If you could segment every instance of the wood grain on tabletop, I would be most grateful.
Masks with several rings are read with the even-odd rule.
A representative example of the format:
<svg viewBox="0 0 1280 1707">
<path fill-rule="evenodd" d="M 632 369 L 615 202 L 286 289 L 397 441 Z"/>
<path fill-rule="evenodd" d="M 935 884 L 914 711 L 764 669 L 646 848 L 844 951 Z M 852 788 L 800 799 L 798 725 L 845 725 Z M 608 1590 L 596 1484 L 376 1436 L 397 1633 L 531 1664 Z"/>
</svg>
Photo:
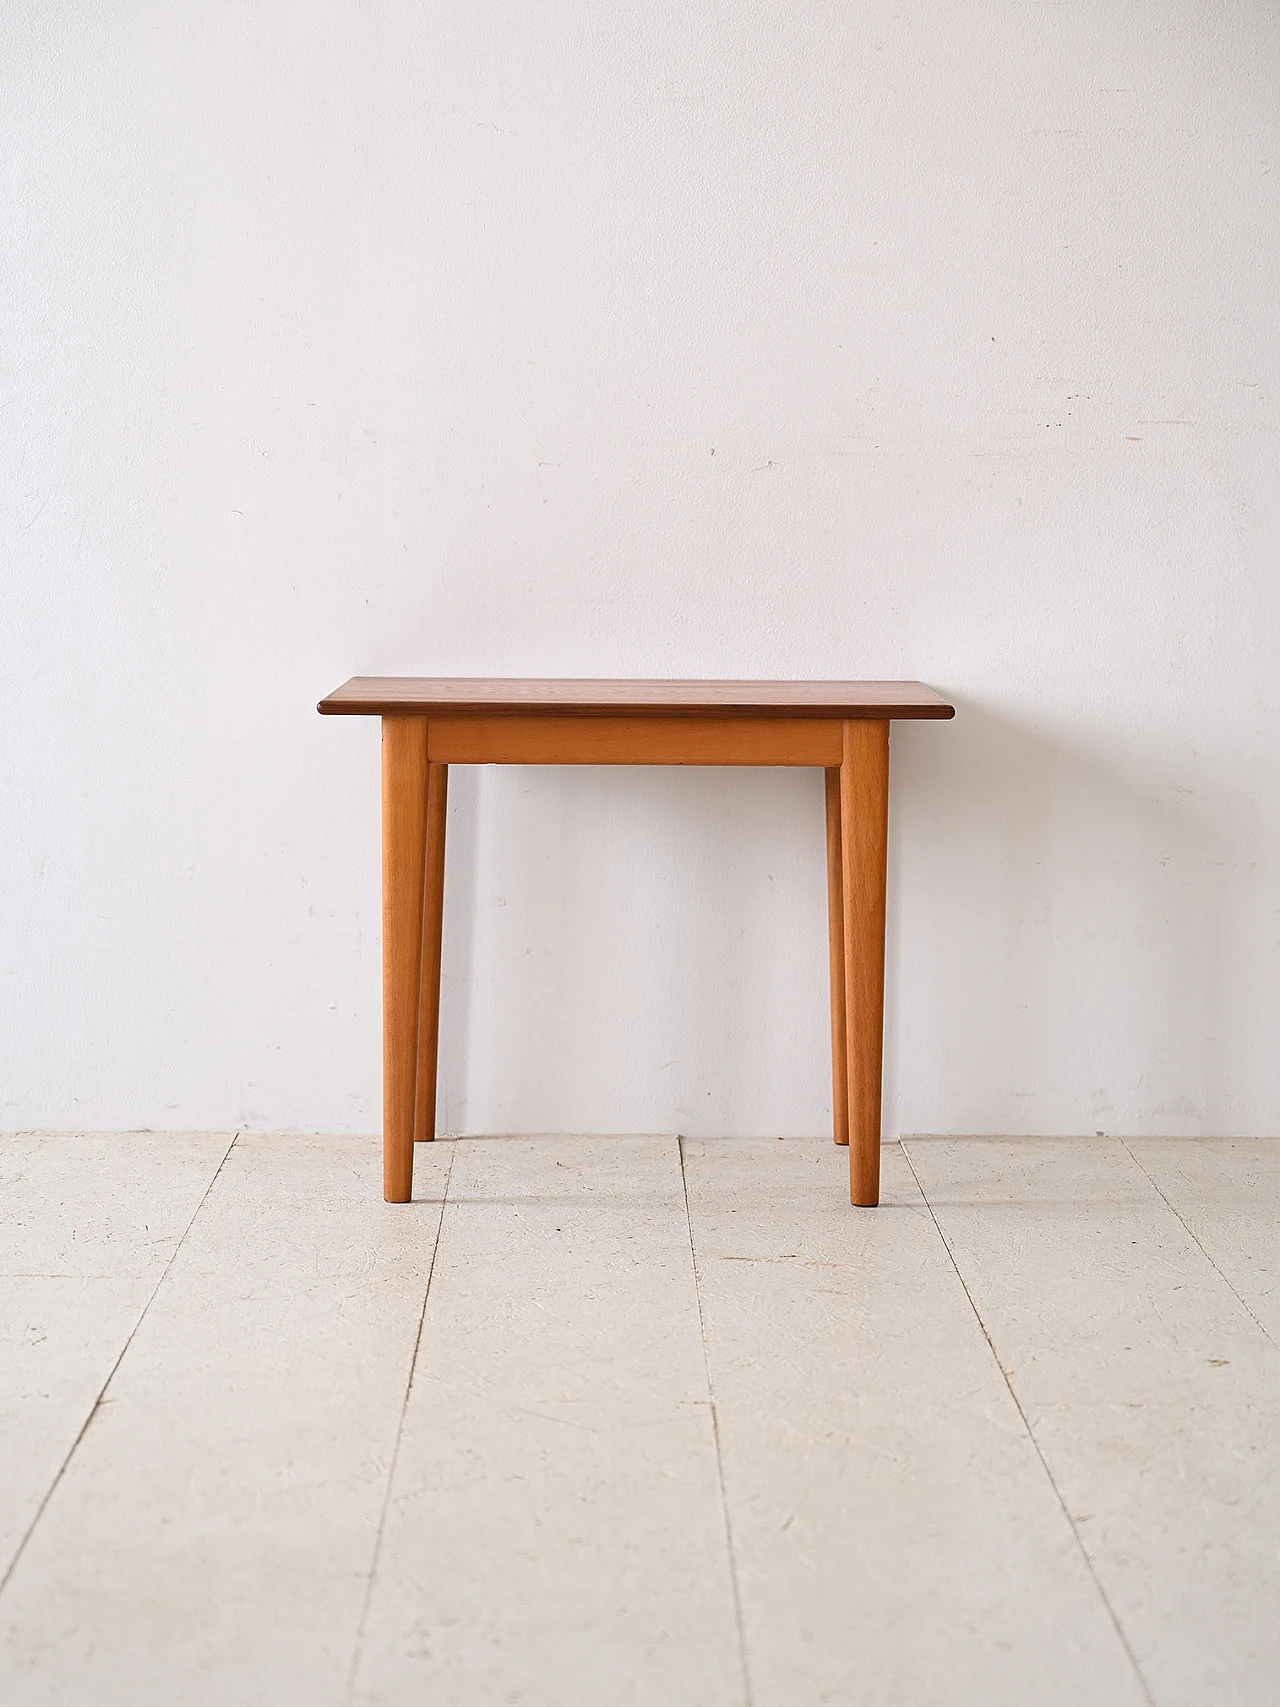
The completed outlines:
<svg viewBox="0 0 1280 1707">
<path fill-rule="evenodd" d="M 916 681 L 855 681 L 848 682 L 699 680 L 695 681 L 390 677 L 356 676 L 321 700 L 317 709 L 326 714 L 422 714 L 434 710 L 460 712 L 553 712 L 572 714 L 633 710 L 657 715 L 712 711 L 728 716 L 783 713 L 797 717 L 878 717 L 947 719 L 954 715 L 954 707 L 930 688 Z"/>
</svg>

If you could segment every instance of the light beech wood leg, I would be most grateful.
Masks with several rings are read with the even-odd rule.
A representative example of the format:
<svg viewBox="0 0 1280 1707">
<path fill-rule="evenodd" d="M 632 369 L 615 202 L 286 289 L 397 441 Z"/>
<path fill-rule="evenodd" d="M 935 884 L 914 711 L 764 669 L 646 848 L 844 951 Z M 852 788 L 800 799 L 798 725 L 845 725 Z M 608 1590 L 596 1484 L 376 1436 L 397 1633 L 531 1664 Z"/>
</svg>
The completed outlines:
<svg viewBox="0 0 1280 1707">
<path fill-rule="evenodd" d="M 448 766 L 434 761 L 428 765 L 426 805 L 426 841 L 419 1008 L 417 1042 L 416 1101 L 413 1138 L 420 1142 L 434 1139 L 435 1133 L 446 817 Z"/>
<path fill-rule="evenodd" d="M 840 806 L 840 767 L 827 767 L 825 771 L 831 1030 L 833 1096 L 833 1134 L 836 1144 L 847 1145 L 849 1141 L 843 902 Z"/>
<path fill-rule="evenodd" d="M 850 1196 L 854 1205 L 875 1206 L 879 1198 L 889 742 L 888 720 L 856 719 L 844 721 L 840 792 L 849 1136 Z"/>
<path fill-rule="evenodd" d="M 410 715 L 389 715 L 382 718 L 383 915 L 383 1086 L 384 1198 L 389 1202 L 408 1202 L 412 1195 L 413 1145 L 422 948 L 427 789 L 427 719 Z"/>
</svg>

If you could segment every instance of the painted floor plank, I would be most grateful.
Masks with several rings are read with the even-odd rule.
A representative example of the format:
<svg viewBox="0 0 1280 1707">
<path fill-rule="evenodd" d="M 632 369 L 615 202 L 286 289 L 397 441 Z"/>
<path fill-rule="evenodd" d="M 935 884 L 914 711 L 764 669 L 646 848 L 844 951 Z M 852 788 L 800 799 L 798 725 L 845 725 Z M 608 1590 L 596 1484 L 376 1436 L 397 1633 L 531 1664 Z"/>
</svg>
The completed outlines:
<svg viewBox="0 0 1280 1707">
<path fill-rule="evenodd" d="M 1275 1615 L 1280 1563 L 1280 1355 L 1118 1140 L 910 1140 L 908 1152 L 1158 1707 L 1272 1707 L 1280 1675 L 1280 1622 Z"/>
<path fill-rule="evenodd" d="M 1144 1699 L 1125 1652 L 897 1144 L 884 1147 L 882 1206 L 873 1213 L 851 1210 L 847 1200 L 847 1153 L 824 1141 L 684 1141 L 690 1207 L 754 1707 L 810 1707 L 825 1702 L 880 1707 L 932 1702 L 1127 1707 Z"/>
<path fill-rule="evenodd" d="M 241 1138 L 232 1149 L 35 1530 L 0 1602 L 0 1699 L 17 1707 L 104 1707 L 167 1699 L 189 1707 L 340 1703 L 354 1648 L 439 1218 L 450 1146 L 424 1146 L 417 1154 L 419 1200 L 409 1207 L 382 1204 L 377 1144 L 357 1139 Z"/>
<path fill-rule="evenodd" d="M 1280 1342 L 1280 1139 L 1271 1138 L 1244 1139 L 1127 1139 L 1129 1151 L 1274 1343 Z"/>
<path fill-rule="evenodd" d="M 231 1143 L 231 1136 L 144 1133 L 101 1135 L 6 1135 L 0 1138 L 0 1582 L 6 1575 L 25 1536 Z"/>
<path fill-rule="evenodd" d="M 741 1668 L 677 1140 L 613 1138 L 459 1141 L 364 1641 L 355 1699 L 367 1707 L 521 1704 L 526 1707 L 742 1707 Z"/>
</svg>

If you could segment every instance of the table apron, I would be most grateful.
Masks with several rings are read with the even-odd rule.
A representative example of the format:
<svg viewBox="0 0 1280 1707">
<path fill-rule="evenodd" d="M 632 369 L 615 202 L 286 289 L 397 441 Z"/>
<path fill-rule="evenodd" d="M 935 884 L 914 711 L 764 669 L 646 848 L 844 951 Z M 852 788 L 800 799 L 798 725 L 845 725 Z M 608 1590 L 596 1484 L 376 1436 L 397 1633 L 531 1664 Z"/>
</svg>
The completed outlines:
<svg viewBox="0 0 1280 1707">
<path fill-rule="evenodd" d="M 842 725 L 839 719 L 620 715 L 509 715 L 433 715 L 428 720 L 428 755 L 436 763 L 818 766 L 839 766 L 842 756 Z"/>
</svg>

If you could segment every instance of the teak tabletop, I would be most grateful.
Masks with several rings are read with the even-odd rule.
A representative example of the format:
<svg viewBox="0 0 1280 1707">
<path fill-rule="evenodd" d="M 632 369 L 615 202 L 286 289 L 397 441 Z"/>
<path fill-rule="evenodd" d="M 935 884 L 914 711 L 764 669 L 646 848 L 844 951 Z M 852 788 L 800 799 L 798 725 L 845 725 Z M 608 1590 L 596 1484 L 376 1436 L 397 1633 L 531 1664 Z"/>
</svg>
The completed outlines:
<svg viewBox="0 0 1280 1707">
<path fill-rule="evenodd" d="M 353 677 L 319 703 L 318 711 L 328 714 L 389 714 L 442 712 L 591 715 L 605 713 L 679 714 L 736 716 L 952 718 L 955 709 L 922 683 L 897 681 L 813 682 L 703 680 L 699 681 L 370 677 Z"/>
<path fill-rule="evenodd" d="M 878 1202 L 890 720 L 952 718 L 955 708 L 921 682 L 643 681 L 354 677 L 319 703 L 322 714 L 376 715 L 382 718 L 384 1140 L 384 1194 L 389 1202 L 410 1200 L 414 1141 L 434 1138 L 447 777 L 449 763 L 807 765 L 825 770 L 834 1130 L 836 1142 L 850 1145 L 850 1201 L 868 1207 Z"/>
</svg>

